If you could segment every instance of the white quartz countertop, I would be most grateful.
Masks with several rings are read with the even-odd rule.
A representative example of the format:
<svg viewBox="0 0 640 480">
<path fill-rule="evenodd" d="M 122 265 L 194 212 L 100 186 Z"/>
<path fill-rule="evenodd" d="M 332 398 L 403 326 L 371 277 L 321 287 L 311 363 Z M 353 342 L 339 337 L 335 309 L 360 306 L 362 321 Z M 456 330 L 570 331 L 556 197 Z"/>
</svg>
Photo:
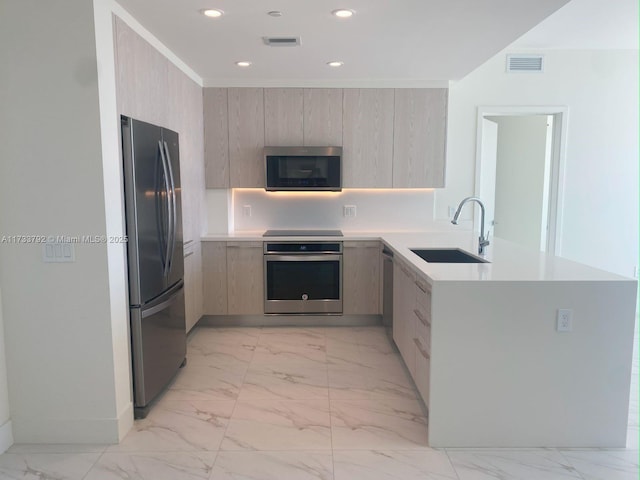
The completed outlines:
<svg viewBox="0 0 640 480">
<path fill-rule="evenodd" d="M 428 282 L 455 281 L 511 282 L 516 281 L 636 281 L 631 279 L 562 258 L 544 254 L 498 238 L 491 238 L 491 243 L 486 249 L 485 259 L 490 263 L 455 264 L 451 263 L 428 263 L 413 253 L 410 249 L 435 248 L 459 248 L 477 256 L 478 239 L 476 234 L 469 231 L 432 231 L 398 232 L 385 231 L 369 232 L 351 232 L 343 230 L 344 237 L 263 237 L 263 231 L 246 231 L 227 234 L 214 234 L 202 236 L 201 241 L 260 241 L 341 240 L 346 241 L 381 240 L 398 256 L 422 274 Z"/>
</svg>

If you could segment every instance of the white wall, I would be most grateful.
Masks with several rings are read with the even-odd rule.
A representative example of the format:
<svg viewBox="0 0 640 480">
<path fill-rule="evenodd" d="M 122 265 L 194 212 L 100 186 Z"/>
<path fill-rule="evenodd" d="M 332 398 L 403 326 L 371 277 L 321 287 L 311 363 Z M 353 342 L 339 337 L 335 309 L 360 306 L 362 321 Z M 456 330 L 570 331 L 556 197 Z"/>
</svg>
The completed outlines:
<svg viewBox="0 0 640 480">
<path fill-rule="evenodd" d="M 340 192 L 267 192 L 262 189 L 232 189 L 231 208 L 235 231 L 250 231 L 272 229 L 342 229 L 346 231 L 374 231 L 381 230 L 412 231 L 433 228 L 433 189 L 388 190 L 382 189 L 346 189 Z M 355 205 L 358 214 L 354 217 L 343 217 L 343 205 Z M 210 196 L 210 210 L 224 211 L 217 206 L 220 202 L 220 196 Z M 210 233 L 215 233 L 211 229 L 220 223 L 210 217 L 209 222 Z M 251 216 L 245 216 L 243 208 L 247 205 L 251 205 Z"/>
<path fill-rule="evenodd" d="M 436 191 L 436 218 L 447 218 L 447 206 L 456 205 L 464 197 L 474 193 L 477 107 L 482 106 L 541 106 L 552 105 L 568 107 L 568 134 L 566 159 L 563 237 L 559 252 L 561 256 L 631 277 L 638 258 L 638 50 L 632 51 L 545 51 L 545 72 L 541 74 L 505 74 L 505 51 L 497 55 L 460 81 L 450 86 L 447 151 L 447 188 Z"/>
<path fill-rule="evenodd" d="M 2 2 L 0 17 L 0 63 L 3 69 L 0 108 L 0 235 L 104 235 L 118 229 L 106 200 L 98 76 L 93 4 L 82 0 L 9 0 Z M 120 344 L 128 319 L 122 310 L 113 310 L 124 304 L 112 287 L 122 293 L 124 278 L 110 277 L 114 250 L 122 259 L 124 245 L 76 244 L 74 263 L 43 263 L 41 245 L 30 243 L 0 244 L 0 286 L 2 290 L 9 393 L 14 436 L 17 442 L 37 443 L 116 442 L 132 419 L 128 371 L 122 368 L 128 361 L 126 344 Z"/>
<path fill-rule="evenodd" d="M 0 453 L 6 451 L 13 443 L 13 438 L 12 423 L 10 419 L 10 410 L 8 388 L 6 365 L 5 348 L 4 325 L 2 313 L 2 296 L 0 291 Z"/>
<path fill-rule="evenodd" d="M 493 231 L 495 236 L 524 245 L 536 250 L 540 249 L 541 228 L 543 217 L 542 207 L 545 182 L 545 163 L 547 128 L 547 115 L 517 116 L 487 117 L 498 124 L 497 160 L 495 200 L 495 225 Z"/>
</svg>

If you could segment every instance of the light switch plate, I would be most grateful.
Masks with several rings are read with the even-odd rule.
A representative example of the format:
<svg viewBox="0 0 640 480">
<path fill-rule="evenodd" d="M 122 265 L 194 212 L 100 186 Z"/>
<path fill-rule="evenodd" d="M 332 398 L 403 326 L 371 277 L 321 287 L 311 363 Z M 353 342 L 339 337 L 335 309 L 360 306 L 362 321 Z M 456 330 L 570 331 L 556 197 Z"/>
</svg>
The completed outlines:
<svg viewBox="0 0 640 480">
<path fill-rule="evenodd" d="M 356 217 L 357 213 L 357 210 L 356 205 L 344 205 L 343 208 L 343 216 L 346 217 Z"/>
<path fill-rule="evenodd" d="M 75 262 L 75 249 L 73 243 L 63 242 L 47 242 L 43 244 L 43 262 L 48 263 L 68 263 Z"/>
</svg>

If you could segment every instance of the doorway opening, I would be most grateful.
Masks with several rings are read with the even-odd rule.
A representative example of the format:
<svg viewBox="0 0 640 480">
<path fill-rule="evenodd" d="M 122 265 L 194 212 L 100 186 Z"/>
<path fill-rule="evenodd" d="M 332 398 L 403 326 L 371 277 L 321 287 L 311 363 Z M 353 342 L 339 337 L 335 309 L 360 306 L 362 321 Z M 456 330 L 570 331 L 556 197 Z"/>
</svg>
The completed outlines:
<svg viewBox="0 0 640 480">
<path fill-rule="evenodd" d="M 561 255 L 563 195 L 567 114 L 567 107 L 479 107 L 478 113 L 475 195 L 481 198 L 486 206 L 487 224 L 493 235 L 510 241 L 554 255 Z"/>
</svg>

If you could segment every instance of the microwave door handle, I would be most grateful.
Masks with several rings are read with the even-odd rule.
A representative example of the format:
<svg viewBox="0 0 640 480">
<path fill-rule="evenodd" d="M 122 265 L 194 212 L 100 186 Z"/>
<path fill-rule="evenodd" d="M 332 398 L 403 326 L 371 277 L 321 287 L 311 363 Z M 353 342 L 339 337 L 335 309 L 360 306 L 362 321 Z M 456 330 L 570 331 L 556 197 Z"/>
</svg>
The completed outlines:
<svg viewBox="0 0 640 480">
<path fill-rule="evenodd" d="M 166 157 L 162 143 L 159 139 L 158 144 L 160 151 L 162 160 L 167 198 L 168 223 L 167 228 L 167 238 L 165 255 L 164 270 L 163 275 L 167 277 L 170 269 L 171 239 L 171 226 L 173 223 L 173 218 L 171 193 L 169 172 Z"/>
<path fill-rule="evenodd" d="M 171 188 L 172 221 L 171 234 L 171 247 L 169 257 L 169 271 L 171 271 L 171 267 L 173 255 L 175 249 L 177 238 L 177 202 L 176 189 L 173 171 L 171 163 L 171 159 L 166 141 L 163 141 L 164 145 L 169 173 Z"/>
</svg>

